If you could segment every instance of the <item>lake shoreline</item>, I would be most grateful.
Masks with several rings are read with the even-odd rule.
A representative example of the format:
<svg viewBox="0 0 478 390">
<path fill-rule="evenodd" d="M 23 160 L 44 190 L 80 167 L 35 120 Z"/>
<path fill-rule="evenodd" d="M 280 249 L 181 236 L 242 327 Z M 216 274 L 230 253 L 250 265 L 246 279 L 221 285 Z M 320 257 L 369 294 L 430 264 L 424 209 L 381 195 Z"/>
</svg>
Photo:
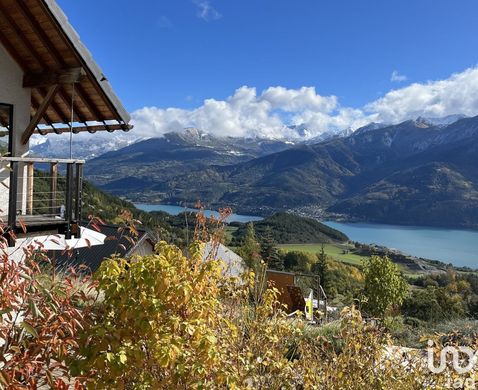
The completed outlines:
<svg viewBox="0 0 478 390">
<path fill-rule="evenodd" d="M 351 241 L 371 245 L 375 245 L 399 251 L 410 256 L 438 261 L 452 264 L 457 267 L 469 267 L 475 269 L 478 265 L 478 231 L 471 229 L 430 226 L 402 225 L 359 221 L 347 222 L 342 218 L 335 220 L 330 218 L 322 219 L 312 216 L 308 216 L 303 213 L 294 213 L 303 217 L 307 217 L 318 220 L 328 226 L 336 229 L 348 236 Z M 162 211 L 174 215 L 186 211 L 196 213 L 197 209 L 174 205 L 142 203 L 133 203 L 136 207 L 145 211 Z M 258 221 L 264 219 L 256 215 L 249 215 L 233 214 L 227 223 L 238 222 L 244 223 Z M 206 216 L 217 216 L 217 212 L 210 210 L 205 210 Z"/>
</svg>

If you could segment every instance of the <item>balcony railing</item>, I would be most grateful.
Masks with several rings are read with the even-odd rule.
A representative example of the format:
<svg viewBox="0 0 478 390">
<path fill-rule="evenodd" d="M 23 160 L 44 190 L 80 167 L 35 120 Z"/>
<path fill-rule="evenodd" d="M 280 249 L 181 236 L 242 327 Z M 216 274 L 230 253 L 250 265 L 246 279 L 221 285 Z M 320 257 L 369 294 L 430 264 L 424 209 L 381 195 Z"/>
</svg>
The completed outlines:
<svg viewBox="0 0 478 390">
<path fill-rule="evenodd" d="M 27 231 L 37 231 L 58 229 L 59 233 L 65 234 L 65 238 L 70 239 L 73 233 L 77 234 L 76 230 L 77 222 L 81 220 L 82 190 L 84 160 L 35 158 L 0 157 L 0 194 L 8 192 L 8 205 L 0 204 L 0 218 L 3 222 L 4 230 L 17 233 L 27 229 Z M 9 234 L 9 237 L 15 237 L 15 234 Z M 0 199 L 6 199 L 3 195 Z"/>
</svg>

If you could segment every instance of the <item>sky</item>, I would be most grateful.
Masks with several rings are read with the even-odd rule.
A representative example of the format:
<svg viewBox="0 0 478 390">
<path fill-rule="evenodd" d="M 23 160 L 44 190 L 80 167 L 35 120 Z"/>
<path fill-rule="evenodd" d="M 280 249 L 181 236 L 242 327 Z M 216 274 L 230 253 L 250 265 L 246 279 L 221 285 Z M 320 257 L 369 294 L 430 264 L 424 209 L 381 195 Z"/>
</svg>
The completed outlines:
<svg viewBox="0 0 478 390">
<path fill-rule="evenodd" d="M 306 137 L 313 137 L 325 131 L 357 128 L 372 121 L 394 123 L 421 115 L 434 117 L 455 114 L 478 115 L 478 2 L 473 0 L 170 0 L 57 0 L 106 75 L 133 118 L 137 134 L 144 136 L 155 136 L 193 126 L 217 135 L 282 137 L 295 136 L 289 125 L 302 125 L 307 128 Z"/>
</svg>

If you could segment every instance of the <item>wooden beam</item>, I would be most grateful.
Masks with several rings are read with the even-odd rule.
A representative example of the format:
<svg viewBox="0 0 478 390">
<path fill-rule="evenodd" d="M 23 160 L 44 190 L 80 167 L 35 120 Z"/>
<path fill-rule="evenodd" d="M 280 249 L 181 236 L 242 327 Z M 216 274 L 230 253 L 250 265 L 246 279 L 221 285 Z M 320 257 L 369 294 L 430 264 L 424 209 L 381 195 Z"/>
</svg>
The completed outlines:
<svg viewBox="0 0 478 390">
<path fill-rule="evenodd" d="M 21 140 L 23 145 L 27 144 L 31 136 L 34 132 L 38 124 L 39 124 L 60 86 L 56 84 L 50 87 L 46 96 L 32 119 L 30 123 L 25 130 L 22 136 Z"/>
<path fill-rule="evenodd" d="M 0 13 L 8 25 L 17 36 L 20 40 L 23 45 L 30 53 L 41 68 L 42 66 L 41 58 L 33 45 L 25 36 L 14 19 L 0 1 Z M 7 50 L 12 56 L 24 71 L 27 69 L 25 62 L 21 59 L 18 53 L 18 49 L 10 42 L 6 38 L 2 38 L 2 42 Z"/>
<path fill-rule="evenodd" d="M 38 73 L 28 73 L 24 75 L 23 82 L 23 88 L 31 88 L 48 87 L 52 85 L 59 84 L 61 85 L 66 84 L 80 83 L 87 75 L 82 67 L 76 67 L 74 68 L 64 69 L 56 71 L 50 71 Z"/>
<path fill-rule="evenodd" d="M 30 9 L 27 5 L 25 1 L 17 1 L 16 4 L 23 15 L 29 24 L 33 31 L 40 39 L 42 43 L 47 49 L 49 55 L 56 63 L 59 68 L 63 68 L 66 65 L 64 60 L 57 49 L 52 43 L 44 29 L 33 15 Z"/>
<path fill-rule="evenodd" d="M 91 133 L 94 133 L 98 131 L 115 131 L 119 130 L 128 131 L 134 127 L 132 125 L 118 124 L 112 124 L 110 125 L 101 125 L 83 126 L 73 127 L 73 133 L 83 132 L 87 131 Z M 72 130 L 68 127 L 69 128 L 46 128 L 38 129 L 34 132 L 43 135 L 54 133 L 60 134 L 64 133 L 68 133 Z"/>
</svg>

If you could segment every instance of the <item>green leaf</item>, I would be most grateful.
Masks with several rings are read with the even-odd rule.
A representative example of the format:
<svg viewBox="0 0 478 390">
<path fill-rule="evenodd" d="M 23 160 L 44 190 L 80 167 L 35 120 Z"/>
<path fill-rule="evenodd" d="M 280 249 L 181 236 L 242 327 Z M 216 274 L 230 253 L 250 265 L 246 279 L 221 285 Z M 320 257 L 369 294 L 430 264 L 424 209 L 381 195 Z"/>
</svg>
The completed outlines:
<svg viewBox="0 0 478 390">
<path fill-rule="evenodd" d="M 24 320 L 21 324 L 21 327 L 28 333 L 33 336 L 33 337 L 38 338 L 38 333 L 36 330 L 32 325 L 25 321 Z"/>
<path fill-rule="evenodd" d="M 44 318 L 43 314 L 41 312 L 38 308 L 37 304 L 33 301 L 30 301 L 30 308 L 35 319 L 36 318 Z"/>
<path fill-rule="evenodd" d="M 123 353 L 122 352 L 119 356 L 119 360 L 121 364 L 126 364 L 127 360 L 127 356 Z"/>
<path fill-rule="evenodd" d="M 106 353 L 106 360 L 109 362 L 113 361 L 114 357 L 114 354 L 110 352 Z"/>
</svg>

